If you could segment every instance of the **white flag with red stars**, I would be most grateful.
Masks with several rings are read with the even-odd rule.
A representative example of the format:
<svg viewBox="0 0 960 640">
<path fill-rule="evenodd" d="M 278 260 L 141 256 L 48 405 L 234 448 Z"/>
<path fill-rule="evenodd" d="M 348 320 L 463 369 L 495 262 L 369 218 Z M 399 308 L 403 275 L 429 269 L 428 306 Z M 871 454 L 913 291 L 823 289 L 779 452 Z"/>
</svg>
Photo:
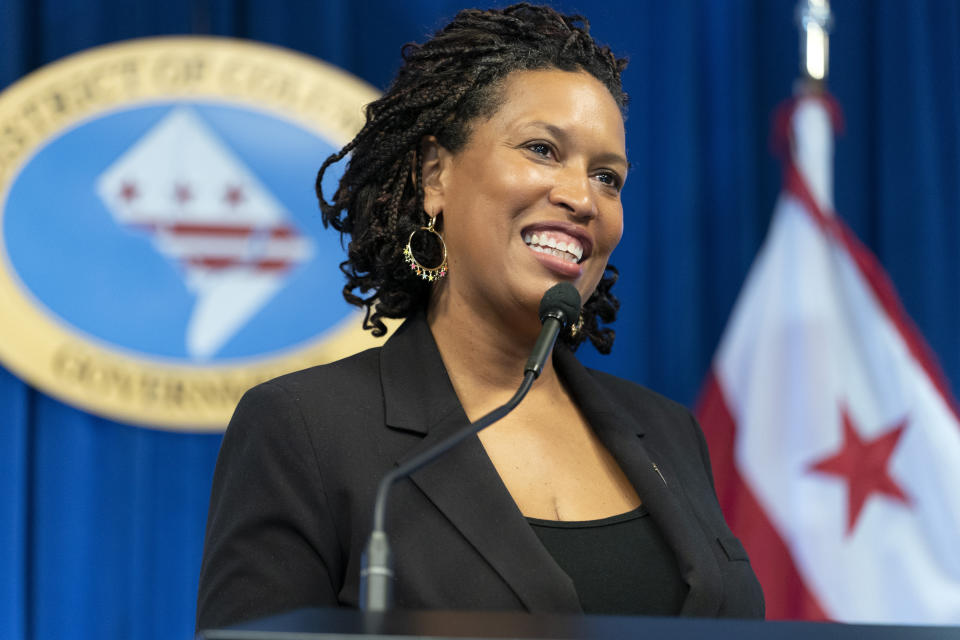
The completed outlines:
<svg viewBox="0 0 960 640">
<path fill-rule="evenodd" d="M 719 347 L 697 411 L 709 442 L 720 501 L 731 527 L 745 544 L 765 590 L 769 618 L 831 619 L 850 622 L 960 624 L 960 419 L 948 388 L 919 332 L 904 312 L 889 281 L 876 259 L 832 213 L 833 105 L 827 97 L 808 97 L 793 101 L 782 115 L 780 131 L 785 149 L 785 181 L 768 236 L 745 283 Z"/>
</svg>

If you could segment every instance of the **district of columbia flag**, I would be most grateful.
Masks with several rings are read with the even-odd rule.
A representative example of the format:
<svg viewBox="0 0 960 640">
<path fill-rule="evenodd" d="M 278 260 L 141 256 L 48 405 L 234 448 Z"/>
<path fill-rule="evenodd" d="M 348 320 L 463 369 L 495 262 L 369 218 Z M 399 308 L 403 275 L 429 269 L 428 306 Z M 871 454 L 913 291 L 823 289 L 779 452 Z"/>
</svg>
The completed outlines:
<svg viewBox="0 0 960 640">
<path fill-rule="evenodd" d="M 710 447 L 718 497 L 731 527 L 744 543 L 765 591 L 768 619 L 825 619 L 859 623 L 960 624 L 960 419 L 948 386 L 923 338 L 905 312 L 883 268 L 834 213 L 832 194 L 833 133 L 840 114 L 828 96 L 812 93 L 790 101 L 779 114 L 777 134 L 784 152 L 784 183 L 766 239 L 740 293 L 707 377 L 697 410 Z"/>
</svg>

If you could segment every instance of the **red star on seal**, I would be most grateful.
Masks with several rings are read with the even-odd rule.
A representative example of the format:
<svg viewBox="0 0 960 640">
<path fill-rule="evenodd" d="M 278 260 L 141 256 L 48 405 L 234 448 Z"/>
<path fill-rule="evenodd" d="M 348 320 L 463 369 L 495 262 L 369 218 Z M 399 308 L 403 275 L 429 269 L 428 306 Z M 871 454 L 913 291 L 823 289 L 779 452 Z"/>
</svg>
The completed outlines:
<svg viewBox="0 0 960 640">
<path fill-rule="evenodd" d="M 125 202 L 131 202 L 140 196 L 139 192 L 135 182 L 130 181 L 126 181 L 121 185 L 120 196 Z"/>
<path fill-rule="evenodd" d="M 178 203 L 185 204 L 193 198 L 193 194 L 188 184 L 176 184 L 174 191 L 174 196 Z"/>
<path fill-rule="evenodd" d="M 867 500 L 875 493 L 882 494 L 909 505 L 909 498 L 889 474 L 889 461 L 907 424 L 906 418 L 872 440 L 861 438 L 846 407 L 841 406 L 841 412 L 844 435 L 844 441 L 841 449 L 834 454 L 812 465 L 809 469 L 839 477 L 846 481 L 848 490 L 848 513 L 847 534 L 852 533 L 858 518 Z"/>
<path fill-rule="evenodd" d="M 236 207 L 246 199 L 241 186 L 228 186 L 224 198 L 229 205 Z"/>
</svg>

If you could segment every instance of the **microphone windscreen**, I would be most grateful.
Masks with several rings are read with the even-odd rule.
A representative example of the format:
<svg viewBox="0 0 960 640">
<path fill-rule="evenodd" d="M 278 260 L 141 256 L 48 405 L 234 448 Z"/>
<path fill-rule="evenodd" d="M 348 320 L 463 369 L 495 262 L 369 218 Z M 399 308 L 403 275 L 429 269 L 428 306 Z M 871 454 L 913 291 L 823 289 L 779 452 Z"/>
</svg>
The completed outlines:
<svg viewBox="0 0 960 640">
<path fill-rule="evenodd" d="M 547 316 L 553 316 L 558 312 L 563 315 L 563 324 L 565 325 L 579 318 L 581 302 L 579 291 L 571 284 L 567 282 L 561 282 L 547 290 L 541 300 L 539 308 L 539 316 L 542 323 Z"/>
</svg>

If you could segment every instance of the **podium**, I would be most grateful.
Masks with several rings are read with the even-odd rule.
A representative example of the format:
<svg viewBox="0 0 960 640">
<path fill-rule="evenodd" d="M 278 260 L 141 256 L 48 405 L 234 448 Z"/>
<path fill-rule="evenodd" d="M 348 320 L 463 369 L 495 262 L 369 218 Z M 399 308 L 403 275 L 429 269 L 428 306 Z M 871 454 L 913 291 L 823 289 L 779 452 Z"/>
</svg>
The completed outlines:
<svg viewBox="0 0 960 640">
<path fill-rule="evenodd" d="M 717 619 L 664 618 L 646 617 L 549 615 L 508 612 L 394 611 L 376 614 L 336 609 L 303 609 L 243 623 L 228 628 L 199 631 L 197 640 L 341 640 L 474 638 L 552 639 L 557 640 L 627 640 L 633 638 L 651 638 L 677 640 L 766 640 L 771 637 L 780 640 L 816 639 L 821 640 L 960 640 L 960 627 L 863 625 L 805 622 L 775 622 Z"/>
</svg>

